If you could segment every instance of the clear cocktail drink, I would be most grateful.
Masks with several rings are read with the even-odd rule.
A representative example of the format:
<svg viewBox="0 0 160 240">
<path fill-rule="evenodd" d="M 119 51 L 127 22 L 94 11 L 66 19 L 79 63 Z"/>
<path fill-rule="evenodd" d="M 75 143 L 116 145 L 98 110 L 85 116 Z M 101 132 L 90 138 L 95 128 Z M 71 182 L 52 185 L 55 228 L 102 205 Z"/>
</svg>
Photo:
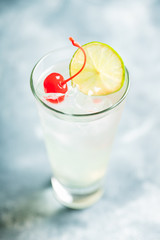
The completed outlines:
<svg viewBox="0 0 160 240">
<path fill-rule="evenodd" d="M 83 208 L 88 206 L 95 202 L 102 195 L 104 178 L 111 149 L 112 144 L 123 107 L 129 84 L 128 72 L 125 69 L 125 81 L 123 86 L 118 92 L 105 96 L 89 96 L 82 93 L 75 87 L 69 84 L 69 89 L 63 101 L 57 104 L 54 104 L 46 100 L 45 96 L 50 97 L 54 97 L 53 94 L 44 94 L 43 86 L 43 82 L 46 76 L 53 72 L 60 72 L 66 79 L 68 76 L 68 66 L 73 52 L 73 48 L 65 48 L 50 53 L 41 59 L 34 68 L 31 77 L 31 86 L 33 94 L 36 96 L 45 139 L 46 147 L 53 171 L 53 175 L 52 184 L 55 195 L 63 204 L 72 208 Z"/>
</svg>

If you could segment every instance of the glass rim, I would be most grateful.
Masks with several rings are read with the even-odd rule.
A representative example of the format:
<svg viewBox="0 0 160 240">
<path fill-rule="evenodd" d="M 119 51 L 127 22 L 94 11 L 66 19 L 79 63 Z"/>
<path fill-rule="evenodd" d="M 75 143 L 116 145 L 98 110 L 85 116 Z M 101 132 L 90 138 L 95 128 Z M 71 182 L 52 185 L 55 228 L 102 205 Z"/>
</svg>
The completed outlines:
<svg viewBox="0 0 160 240">
<path fill-rule="evenodd" d="M 71 47 L 63 47 L 65 48 L 61 48 L 54 50 L 53 50 L 49 52 L 39 59 L 39 60 L 35 65 L 32 70 L 30 77 L 30 85 L 32 92 L 34 96 L 43 106 L 52 111 L 59 114 L 64 116 L 77 117 L 86 117 L 103 114 L 103 113 L 108 112 L 112 110 L 118 106 L 121 102 L 123 102 L 126 97 L 128 93 L 130 84 L 129 75 L 128 69 L 127 69 L 125 65 L 125 77 L 127 73 L 127 82 L 125 90 L 123 94 L 117 102 L 111 106 L 100 111 L 92 113 L 76 114 L 67 113 L 56 109 L 49 106 L 41 100 L 39 96 L 36 93 L 36 91 L 33 82 L 33 75 L 34 71 L 40 62 L 49 55 L 59 50 L 65 49 Z"/>
</svg>

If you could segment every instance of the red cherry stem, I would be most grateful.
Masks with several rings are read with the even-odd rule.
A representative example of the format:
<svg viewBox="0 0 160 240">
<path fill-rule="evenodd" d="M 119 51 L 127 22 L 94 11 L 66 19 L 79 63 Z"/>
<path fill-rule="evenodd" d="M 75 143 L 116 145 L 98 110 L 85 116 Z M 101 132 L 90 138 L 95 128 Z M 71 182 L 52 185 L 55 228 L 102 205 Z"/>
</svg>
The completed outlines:
<svg viewBox="0 0 160 240">
<path fill-rule="evenodd" d="M 83 65 L 79 71 L 75 74 L 69 78 L 65 80 L 61 83 L 62 85 L 66 83 L 78 75 L 84 68 L 86 64 L 86 54 L 84 49 L 77 43 L 76 43 L 72 37 L 69 37 L 70 42 L 71 40 L 72 45 L 77 47 L 82 50 L 82 51 L 84 55 L 84 61 Z"/>
</svg>

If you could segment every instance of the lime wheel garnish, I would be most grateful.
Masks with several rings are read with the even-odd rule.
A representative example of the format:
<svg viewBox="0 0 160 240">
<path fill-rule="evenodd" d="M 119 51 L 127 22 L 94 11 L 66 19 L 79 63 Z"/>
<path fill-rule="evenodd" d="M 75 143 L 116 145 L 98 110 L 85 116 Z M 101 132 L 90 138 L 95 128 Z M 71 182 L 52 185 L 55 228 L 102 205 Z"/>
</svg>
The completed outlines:
<svg viewBox="0 0 160 240">
<path fill-rule="evenodd" d="M 87 61 L 85 66 L 82 72 L 80 72 L 77 76 L 72 79 L 72 84 L 78 86 L 79 90 L 85 94 L 89 95 L 100 96 L 110 94 L 120 90 L 123 85 L 125 77 L 125 69 L 124 64 L 121 58 L 117 52 L 112 48 L 108 45 L 103 43 L 97 42 L 91 42 L 82 46 L 86 54 Z M 78 49 L 73 56 L 70 65 L 70 76 L 74 76 L 74 75 L 81 67 L 84 61 L 84 57 L 81 51 Z"/>
</svg>

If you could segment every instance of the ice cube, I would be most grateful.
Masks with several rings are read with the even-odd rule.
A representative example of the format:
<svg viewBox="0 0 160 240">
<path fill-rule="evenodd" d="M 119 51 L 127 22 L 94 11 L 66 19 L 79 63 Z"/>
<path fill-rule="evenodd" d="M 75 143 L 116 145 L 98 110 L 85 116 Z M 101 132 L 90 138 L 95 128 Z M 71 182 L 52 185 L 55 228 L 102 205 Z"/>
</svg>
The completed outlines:
<svg viewBox="0 0 160 240">
<path fill-rule="evenodd" d="M 75 100 L 76 107 L 80 109 L 84 113 L 93 113 L 98 112 L 110 107 L 112 105 L 112 101 L 106 96 L 89 96 L 79 92 L 80 93 L 77 93 Z"/>
</svg>

